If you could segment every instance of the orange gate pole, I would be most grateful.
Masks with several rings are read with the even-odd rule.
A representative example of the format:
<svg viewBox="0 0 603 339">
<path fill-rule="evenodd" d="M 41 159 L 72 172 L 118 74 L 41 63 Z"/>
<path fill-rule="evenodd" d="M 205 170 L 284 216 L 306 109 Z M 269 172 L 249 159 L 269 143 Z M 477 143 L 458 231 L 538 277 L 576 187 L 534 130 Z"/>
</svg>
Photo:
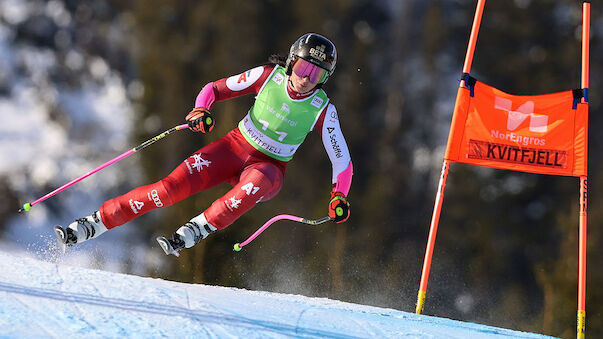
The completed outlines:
<svg viewBox="0 0 603 339">
<path fill-rule="evenodd" d="M 580 204 L 579 227 L 579 274 L 577 324 L 577 339 L 585 339 L 585 321 L 586 313 L 585 308 L 586 286 L 586 259 L 587 249 L 586 250 L 587 237 L 587 177 L 583 175 L 580 179 Z"/>
<path fill-rule="evenodd" d="M 579 268 L 577 326 L 577 339 L 585 339 L 585 323 L 586 313 L 585 309 L 586 289 L 586 268 L 587 246 L 587 176 L 580 176 L 580 199 L 579 226 Z M 589 54 L 590 32 L 590 1 L 584 1 L 583 6 L 583 21 L 582 44 L 582 61 L 581 86 L 584 92 L 583 102 L 588 103 L 589 71 Z"/>
<path fill-rule="evenodd" d="M 449 162 L 444 159 L 437 193 L 432 216 L 424 261 L 423 265 L 420 285 L 418 293 L 416 308 L 415 313 L 420 315 L 423 311 L 432 257 L 439 222 L 447 178 L 449 170 Z M 463 73 L 469 73 L 471 68 L 480 25 L 486 0 L 478 0 L 477 6 L 474 18 L 463 68 Z M 464 86 L 464 81 L 461 79 L 460 87 Z"/>
<path fill-rule="evenodd" d="M 426 292 L 432 257 L 441 210 L 443 199 L 449 168 L 449 162 L 444 159 L 434 208 L 432 216 L 426 251 L 422 271 L 420 286 L 417 299 L 416 310 L 415 309 L 416 314 L 421 314 L 423 310 L 426 294 Z"/>
</svg>

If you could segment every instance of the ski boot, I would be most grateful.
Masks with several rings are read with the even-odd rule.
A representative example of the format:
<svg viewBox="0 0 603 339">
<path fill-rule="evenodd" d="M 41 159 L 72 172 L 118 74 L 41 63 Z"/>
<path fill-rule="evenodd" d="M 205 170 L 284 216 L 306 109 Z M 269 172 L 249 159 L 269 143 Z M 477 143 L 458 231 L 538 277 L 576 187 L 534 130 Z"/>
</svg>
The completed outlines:
<svg viewBox="0 0 603 339">
<path fill-rule="evenodd" d="M 166 254 L 167 255 L 171 254 L 179 258 L 179 251 L 185 248 L 185 242 L 178 233 L 174 233 L 171 239 L 161 236 L 157 237 L 156 239 L 159 244 Z"/>
<path fill-rule="evenodd" d="M 94 238 L 107 231 L 106 227 L 103 223 L 100 217 L 100 213 L 96 210 L 92 215 L 78 219 L 65 228 L 61 226 L 55 226 L 54 229 L 59 247 L 65 253 L 66 248 L 90 239 Z"/>
<path fill-rule="evenodd" d="M 171 239 L 162 236 L 155 238 L 167 255 L 171 254 L 178 257 L 181 250 L 185 248 L 190 248 L 204 239 L 217 230 L 217 228 L 211 225 L 206 219 L 203 213 L 192 219 L 183 226 L 182 226 L 173 234 Z"/>
</svg>

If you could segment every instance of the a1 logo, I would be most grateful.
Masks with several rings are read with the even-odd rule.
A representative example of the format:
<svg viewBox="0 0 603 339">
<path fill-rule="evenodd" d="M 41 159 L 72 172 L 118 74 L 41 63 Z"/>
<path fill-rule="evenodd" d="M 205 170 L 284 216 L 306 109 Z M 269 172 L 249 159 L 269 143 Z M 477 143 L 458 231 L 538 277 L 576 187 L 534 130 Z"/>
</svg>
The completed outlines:
<svg viewBox="0 0 603 339">
<path fill-rule="evenodd" d="M 241 187 L 241 191 L 242 190 L 246 191 L 246 194 L 249 195 L 253 194 L 255 195 L 260 188 L 261 187 L 254 186 L 252 182 L 249 182 Z"/>
<path fill-rule="evenodd" d="M 264 69 L 261 65 L 257 67 L 252 69 L 246 72 L 236 75 L 227 78 L 226 83 L 227 88 L 233 91 L 240 91 L 247 88 L 257 81 L 263 73 Z"/>
</svg>

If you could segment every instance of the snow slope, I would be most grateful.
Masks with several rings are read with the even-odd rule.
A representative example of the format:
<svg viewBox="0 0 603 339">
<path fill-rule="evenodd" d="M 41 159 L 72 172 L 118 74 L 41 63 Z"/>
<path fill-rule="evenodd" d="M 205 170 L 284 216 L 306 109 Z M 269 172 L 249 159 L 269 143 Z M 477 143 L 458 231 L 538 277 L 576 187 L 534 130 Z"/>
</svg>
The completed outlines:
<svg viewBox="0 0 603 339">
<path fill-rule="evenodd" d="M 359 305 L 326 299 L 246 290 L 224 287 L 188 284 L 62 265 L 0 252 L 0 337 L 16 338 L 27 337 L 43 338 L 48 337 L 92 338 L 107 337 L 149 338 L 162 336 L 196 338 L 277 338 L 290 337 L 315 338 L 549 338 L 545 336 L 409 313 L 388 309 Z"/>
</svg>

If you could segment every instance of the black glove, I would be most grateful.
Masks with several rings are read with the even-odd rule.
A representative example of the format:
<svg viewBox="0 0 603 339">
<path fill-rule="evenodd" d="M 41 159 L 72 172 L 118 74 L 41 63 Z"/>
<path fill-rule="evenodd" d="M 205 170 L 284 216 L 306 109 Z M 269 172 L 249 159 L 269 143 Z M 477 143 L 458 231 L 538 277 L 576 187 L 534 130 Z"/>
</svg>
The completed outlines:
<svg viewBox="0 0 603 339">
<path fill-rule="evenodd" d="M 190 129 L 196 132 L 200 132 L 205 133 L 209 132 L 213 129 L 214 125 L 214 120 L 210 112 L 206 108 L 202 107 L 197 107 L 187 115 L 185 119 L 188 121 L 189 129 Z"/>
<path fill-rule="evenodd" d="M 350 215 L 350 205 L 347 201 L 345 195 L 340 192 L 331 192 L 331 199 L 329 203 L 328 214 L 333 220 L 334 222 L 339 223 L 346 221 Z"/>
</svg>

